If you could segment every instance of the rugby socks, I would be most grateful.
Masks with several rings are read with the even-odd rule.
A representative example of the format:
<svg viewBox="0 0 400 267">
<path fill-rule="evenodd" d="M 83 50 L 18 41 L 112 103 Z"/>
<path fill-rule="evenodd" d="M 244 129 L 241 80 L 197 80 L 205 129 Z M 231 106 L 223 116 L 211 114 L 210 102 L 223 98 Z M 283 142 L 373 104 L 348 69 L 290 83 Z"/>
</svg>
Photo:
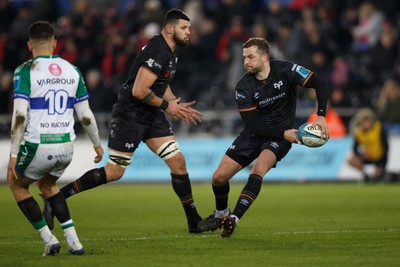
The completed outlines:
<svg viewBox="0 0 400 267">
<path fill-rule="evenodd" d="M 49 242 L 52 236 L 52 234 L 45 221 L 42 216 L 40 208 L 38 204 L 32 196 L 24 200 L 17 202 L 18 205 L 21 210 L 25 216 L 30 222 L 34 228 L 38 231 L 40 236 L 45 243 Z"/>
<path fill-rule="evenodd" d="M 71 219 L 69 209 L 66 202 L 65 198 L 61 192 L 60 192 L 47 199 L 52 209 L 53 215 L 57 218 L 60 223 L 62 223 Z"/>
<path fill-rule="evenodd" d="M 63 229 L 64 233 L 64 235 L 69 246 L 71 247 L 75 241 L 75 240 L 79 240 L 79 239 L 76 232 L 73 220 L 71 219 L 70 219 L 61 224 L 61 228 Z"/>
<path fill-rule="evenodd" d="M 176 194 L 179 198 L 183 207 L 189 224 L 196 224 L 202 219 L 198 213 L 195 204 L 192 194 L 191 185 L 188 174 L 180 175 L 171 173 L 172 180 L 172 185 L 174 190 Z"/>
<path fill-rule="evenodd" d="M 228 180 L 224 185 L 220 186 L 219 186 L 212 184 L 212 187 L 215 197 L 216 208 L 217 212 L 220 211 L 225 211 L 228 207 L 228 197 L 230 189 L 230 185 Z"/>
<path fill-rule="evenodd" d="M 60 192 L 49 198 L 48 199 L 49 203 L 51 206 L 53 213 L 56 217 L 60 223 L 61 227 L 64 231 L 64 235 L 69 246 L 70 247 L 72 246 L 75 240 L 79 240 L 76 232 L 74 223 L 70 216 L 69 208 L 68 207 L 65 198 L 61 192 Z"/>
<path fill-rule="evenodd" d="M 87 172 L 82 176 L 76 180 L 68 184 L 62 188 L 60 190 L 63 195 L 64 195 L 65 199 L 69 198 L 71 196 L 81 192 L 107 183 L 107 179 L 104 167 L 101 168 L 93 169 Z"/>
<path fill-rule="evenodd" d="M 257 197 L 261 189 L 262 183 L 262 177 L 258 175 L 254 174 L 250 174 L 247 183 L 243 189 L 236 204 L 232 217 L 234 217 L 236 222 L 241 218 L 255 200 Z"/>
</svg>

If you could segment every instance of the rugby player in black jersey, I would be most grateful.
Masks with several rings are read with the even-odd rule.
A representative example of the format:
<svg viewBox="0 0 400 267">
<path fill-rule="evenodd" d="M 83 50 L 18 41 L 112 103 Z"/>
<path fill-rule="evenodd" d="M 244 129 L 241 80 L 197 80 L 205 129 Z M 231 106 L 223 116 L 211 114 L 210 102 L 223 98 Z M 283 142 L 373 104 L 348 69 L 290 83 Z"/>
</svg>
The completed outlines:
<svg viewBox="0 0 400 267">
<path fill-rule="evenodd" d="M 320 76 L 301 66 L 287 61 L 275 60 L 270 60 L 270 47 L 268 42 L 261 38 L 252 38 L 243 44 L 243 51 L 244 67 L 246 72 L 237 84 L 235 97 L 238 109 L 245 126 L 239 135 L 228 149 L 212 177 L 212 188 L 215 196 L 216 208 L 213 214 L 201 221 L 198 226 L 200 231 L 214 230 L 221 227 L 220 237 L 230 237 L 240 219 L 255 200 L 260 191 L 264 175 L 280 161 L 289 151 L 293 143 L 299 143 L 294 127 L 296 107 L 297 87 L 315 88 L 318 102 L 318 116 L 314 124 L 321 125 L 324 139 L 329 139 L 329 133 L 325 117 L 328 95 L 326 82 Z M 238 172 L 250 164 L 256 160 L 251 170 L 247 183 L 243 189 L 232 213 L 228 208 L 229 180 Z"/>
<path fill-rule="evenodd" d="M 153 37 L 137 56 L 132 66 L 127 80 L 123 85 L 117 101 L 113 106 L 108 143 L 109 159 L 105 167 L 90 170 L 78 179 L 62 188 L 61 192 L 67 198 L 78 193 L 121 178 L 126 168 L 130 163 L 134 152 L 142 141 L 170 167 L 173 188 L 182 203 L 187 219 L 190 233 L 198 232 L 197 224 L 201 219 L 197 211 L 192 195 L 191 185 L 186 167 L 185 159 L 180 150 L 164 112 L 173 118 L 182 120 L 188 123 L 196 124 L 201 121 L 202 113 L 192 108 L 196 101 L 185 103 L 180 103 L 180 98 L 174 95 L 169 84 L 173 78 L 176 71 L 178 59 L 178 48 L 186 46 L 189 42 L 190 30 L 190 19 L 185 13 L 177 9 L 172 9 L 166 13 L 161 34 Z M 52 221 L 51 213 L 45 199 L 45 207 L 44 214 L 47 221 Z"/>
</svg>

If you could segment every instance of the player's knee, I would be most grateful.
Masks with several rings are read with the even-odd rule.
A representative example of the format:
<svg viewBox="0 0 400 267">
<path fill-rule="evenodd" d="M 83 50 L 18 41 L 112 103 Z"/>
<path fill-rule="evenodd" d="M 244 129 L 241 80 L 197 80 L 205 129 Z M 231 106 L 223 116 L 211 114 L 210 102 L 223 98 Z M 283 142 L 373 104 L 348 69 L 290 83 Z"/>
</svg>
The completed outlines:
<svg viewBox="0 0 400 267">
<path fill-rule="evenodd" d="M 175 156 L 180 154 L 179 145 L 177 141 L 175 140 L 170 140 L 161 145 L 157 150 L 156 153 L 161 159 L 166 160 L 167 160 Z M 184 159 L 182 155 L 180 160 L 179 157 L 175 157 L 174 160 L 179 161 L 183 161 L 183 165 L 184 163 Z"/>
<path fill-rule="evenodd" d="M 225 184 L 229 179 L 226 175 L 224 175 L 220 172 L 216 171 L 216 173 L 215 171 L 212 177 L 212 183 L 217 186 L 220 186 Z"/>
<path fill-rule="evenodd" d="M 115 151 L 109 151 L 109 157 L 108 162 L 105 168 L 106 173 L 107 181 L 108 182 L 114 181 L 120 179 L 124 173 L 127 166 L 131 165 L 131 156 Z"/>
</svg>

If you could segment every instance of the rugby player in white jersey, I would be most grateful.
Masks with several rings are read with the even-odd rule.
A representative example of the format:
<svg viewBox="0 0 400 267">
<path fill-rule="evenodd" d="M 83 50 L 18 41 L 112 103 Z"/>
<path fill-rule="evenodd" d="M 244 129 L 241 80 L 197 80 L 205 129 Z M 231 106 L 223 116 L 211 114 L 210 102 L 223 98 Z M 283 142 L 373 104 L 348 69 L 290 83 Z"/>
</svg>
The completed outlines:
<svg viewBox="0 0 400 267">
<path fill-rule="evenodd" d="M 40 190 L 51 206 L 54 214 L 60 223 L 66 238 L 69 253 L 75 255 L 84 255 L 84 249 L 78 238 L 65 198 L 60 192 L 56 185 L 56 181 L 63 173 L 72 160 L 73 152 L 74 128 L 74 110 L 93 144 L 96 155 L 94 162 L 99 162 L 103 155 L 103 149 L 100 143 L 97 124 L 88 102 L 88 93 L 80 71 L 74 66 L 65 60 L 53 54 L 56 44 L 54 29 L 48 22 L 38 21 L 30 25 L 28 47 L 34 58 L 19 66 L 14 73 L 14 108 L 12 118 L 10 157 L 7 172 L 7 180 L 18 206 L 45 243 L 44 256 L 54 255 L 60 251 L 61 245 L 49 228 L 43 217 L 39 206 L 29 190 L 30 184 L 36 182 Z"/>
</svg>

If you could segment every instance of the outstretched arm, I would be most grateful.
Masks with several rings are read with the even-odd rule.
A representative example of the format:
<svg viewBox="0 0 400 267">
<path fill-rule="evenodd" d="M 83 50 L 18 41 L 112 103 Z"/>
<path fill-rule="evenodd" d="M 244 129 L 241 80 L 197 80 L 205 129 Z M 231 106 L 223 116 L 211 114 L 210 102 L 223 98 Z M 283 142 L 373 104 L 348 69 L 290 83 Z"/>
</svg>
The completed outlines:
<svg viewBox="0 0 400 267">
<path fill-rule="evenodd" d="M 188 109 L 189 113 L 186 113 L 187 116 L 187 120 L 185 120 L 186 124 L 190 122 L 195 125 L 203 120 L 200 119 L 203 115 L 202 113 L 192 107 L 196 102 L 197 101 L 193 101 L 186 103 L 180 103 L 181 98 L 177 98 L 173 93 L 171 88 L 168 84 L 165 94 L 164 93 L 163 99 L 170 101 L 178 100 L 179 105 L 180 105 Z"/>
<path fill-rule="evenodd" d="M 132 89 L 132 95 L 144 103 L 151 106 L 158 107 L 162 109 L 168 114 L 173 117 L 177 117 L 186 122 L 188 118 L 186 114 L 190 111 L 185 107 L 179 104 L 179 98 L 172 100 L 166 100 L 159 97 L 155 95 L 151 88 L 158 76 L 154 73 L 148 69 L 144 67 L 140 67 L 136 77 L 135 82 Z"/>
</svg>

